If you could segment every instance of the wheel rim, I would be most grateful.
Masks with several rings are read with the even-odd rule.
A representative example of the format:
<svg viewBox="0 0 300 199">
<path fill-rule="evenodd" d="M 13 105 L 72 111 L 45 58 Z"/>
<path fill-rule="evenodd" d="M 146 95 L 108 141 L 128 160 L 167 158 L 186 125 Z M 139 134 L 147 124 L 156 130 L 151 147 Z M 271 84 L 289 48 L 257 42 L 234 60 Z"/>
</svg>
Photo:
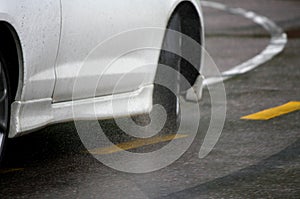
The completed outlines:
<svg viewBox="0 0 300 199">
<path fill-rule="evenodd" d="M 177 69 L 178 71 L 175 84 L 176 88 L 176 123 L 177 127 L 179 126 L 181 118 L 180 119 L 181 114 L 180 103 L 180 97 L 181 89 L 180 84 L 181 76 L 180 71 L 181 57 L 178 62 L 178 67 Z"/>
<path fill-rule="evenodd" d="M 180 57 L 177 61 L 177 69 L 176 67 L 177 72 L 175 85 L 176 87 L 176 119 L 177 125 L 181 124 L 180 123 L 181 116 L 180 103 L 181 87 L 181 68 L 182 58 L 180 55 Z M 179 49 L 180 48 L 182 48 L 182 35 L 180 35 L 177 42 L 178 42 Z"/>
<path fill-rule="evenodd" d="M 3 67 L 2 63 L 0 61 L 0 153 L 2 152 L 5 138 L 6 138 L 7 129 L 8 119 L 8 89 L 7 80 Z"/>
</svg>

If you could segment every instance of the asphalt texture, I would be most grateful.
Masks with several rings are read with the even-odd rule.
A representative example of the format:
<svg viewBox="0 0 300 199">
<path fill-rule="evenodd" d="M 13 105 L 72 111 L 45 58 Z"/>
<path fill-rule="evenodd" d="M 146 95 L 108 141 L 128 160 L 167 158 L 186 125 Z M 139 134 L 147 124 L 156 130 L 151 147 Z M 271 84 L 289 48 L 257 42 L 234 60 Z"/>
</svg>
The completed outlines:
<svg viewBox="0 0 300 199">
<path fill-rule="evenodd" d="M 0 171 L 0 198 L 180 198 L 300 198 L 300 111 L 293 112 L 267 121 L 252 121 L 239 119 L 243 116 L 286 103 L 290 101 L 300 101 L 300 68 L 299 64 L 300 34 L 300 1 L 292 0 L 254 0 L 250 1 L 230 0 L 217 1 L 232 7 L 239 7 L 256 12 L 273 20 L 287 32 L 289 40 L 284 52 L 274 58 L 253 71 L 229 80 L 224 83 L 227 97 L 227 115 L 223 131 L 218 142 L 211 153 L 203 159 L 199 159 L 198 155 L 203 139 L 203 133 L 207 130 L 210 119 L 210 101 L 208 90 L 204 91 L 203 101 L 200 103 L 201 115 L 200 125 L 196 139 L 183 156 L 169 166 L 154 172 L 143 174 L 133 174 L 116 171 L 104 165 L 92 157 L 86 150 L 77 134 L 74 123 L 68 123 L 50 126 L 42 130 L 26 136 L 11 140 L 7 148 L 6 160 Z M 261 27 L 248 20 L 217 10 L 209 8 L 203 8 L 204 12 L 206 33 L 206 48 L 222 72 L 249 59 L 259 53 L 269 43 L 269 34 Z M 118 133 L 116 129 L 112 128 L 111 121 L 103 121 L 108 136 L 117 143 L 129 140 L 123 135 Z M 164 143 L 158 143 L 138 150 L 148 150 Z"/>
</svg>

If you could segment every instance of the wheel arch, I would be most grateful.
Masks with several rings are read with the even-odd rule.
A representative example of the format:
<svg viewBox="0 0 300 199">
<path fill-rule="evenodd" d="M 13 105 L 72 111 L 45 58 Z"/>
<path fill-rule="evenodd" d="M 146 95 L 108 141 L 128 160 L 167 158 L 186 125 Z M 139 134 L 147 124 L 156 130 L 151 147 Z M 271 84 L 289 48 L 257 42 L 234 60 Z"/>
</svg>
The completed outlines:
<svg viewBox="0 0 300 199">
<path fill-rule="evenodd" d="M 5 21 L 0 21 L 0 51 L 3 55 L 7 63 L 7 69 L 9 77 L 9 81 L 11 86 L 11 93 L 12 101 L 17 100 L 20 98 L 23 79 L 23 54 L 20 40 L 16 30 L 15 29 L 11 24 Z"/>
<path fill-rule="evenodd" d="M 192 1 L 184 0 L 186 1 L 182 1 L 176 5 L 171 14 L 170 19 L 174 14 L 178 13 L 182 18 L 187 19 L 189 20 L 187 21 L 183 21 L 183 33 L 189 36 L 203 46 L 204 42 L 203 27 L 202 14 L 200 14 L 201 10 L 202 9 L 197 9 L 197 7 Z M 187 23 L 190 22 L 192 23 Z"/>
<path fill-rule="evenodd" d="M 187 0 L 179 2 L 171 12 L 167 26 L 168 27 L 173 30 L 178 31 L 187 36 L 191 38 L 198 43 L 200 48 L 197 51 L 197 66 L 193 66 L 192 64 L 185 60 L 183 60 L 181 72 L 189 82 L 192 86 L 196 80 L 199 75 L 201 68 L 203 59 L 204 33 L 203 21 L 202 16 L 202 12 L 201 8 L 192 1 Z M 169 27 L 169 23 L 174 15 L 178 15 L 176 14 L 180 15 L 181 25 L 180 31 L 177 27 Z M 188 50 L 188 45 L 184 47 Z M 186 54 L 188 53 L 183 53 Z"/>
</svg>

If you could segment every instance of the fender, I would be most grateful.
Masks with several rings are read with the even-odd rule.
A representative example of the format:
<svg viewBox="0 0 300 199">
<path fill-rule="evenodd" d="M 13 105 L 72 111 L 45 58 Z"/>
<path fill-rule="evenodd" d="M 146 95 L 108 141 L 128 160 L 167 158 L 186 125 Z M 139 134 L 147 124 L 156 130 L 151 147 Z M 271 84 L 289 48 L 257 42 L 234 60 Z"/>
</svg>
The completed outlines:
<svg viewBox="0 0 300 199">
<path fill-rule="evenodd" d="M 60 0 L 45 0 L 41 1 L 37 0 L 28 0 L 24 1 L 14 0 L 0 0 L 0 21 L 4 21 L 11 25 L 15 30 L 19 38 L 23 57 L 21 57 L 23 65 L 20 67 L 23 77 L 23 81 L 19 86 L 16 98 L 17 101 L 27 101 L 48 98 L 52 96 L 55 82 L 55 72 L 54 67 L 58 49 L 61 21 Z"/>
</svg>

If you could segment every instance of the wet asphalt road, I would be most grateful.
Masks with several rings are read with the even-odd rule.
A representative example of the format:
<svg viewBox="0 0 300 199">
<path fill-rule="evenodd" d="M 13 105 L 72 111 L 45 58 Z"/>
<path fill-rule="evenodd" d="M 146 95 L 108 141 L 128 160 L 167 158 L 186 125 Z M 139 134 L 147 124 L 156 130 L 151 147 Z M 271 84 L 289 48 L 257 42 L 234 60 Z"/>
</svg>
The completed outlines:
<svg viewBox="0 0 300 199">
<path fill-rule="evenodd" d="M 146 174 L 129 174 L 116 171 L 105 166 L 96 160 L 90 154 L 82 152 L 85 150 L 78 136 L 73 123 L 54 125 L 33 134 L 13 140 L 9 143 L 6 160 L 4 167 L 0 172 L 0 198 L 300 198 L 300 111 L 281 116 L 268 121 L 253 121 L 241 120 L 240 117 L 292 101 L 300 101 L 300 68 L 299 64 L 300 34 L 300 1 L 292 0 L 256 0 L 250 1 L 230 0 L 218 1 L 233 7 L 239 7 L 254 11 L 272 19 L 288 33 L 289 40 L 284 52 L 267 63 L 245 75 L 239 76 L 225 82 L 227 98 L 227 116 L 223 132 L 217 144 L 211 153 L 203 159 L 198 159 L 198 154 L 210 117 L 210 109 L 209 94 L 205 90 L 203 100 L 200 105 L 202 115 L 198 135 L 190 148 L 181 158 L 171 165 L 161 170 Z M 223 71 L 252 57 L 261 51 L 268 43 L 269 36 L 267 32 L 252 22 L 214 9 L 204 8 L 207 49 L 219 67 Z M 107 123 L 107 130 L 111 138 L 121 142 L 123 138 Z"/>
</svg>

